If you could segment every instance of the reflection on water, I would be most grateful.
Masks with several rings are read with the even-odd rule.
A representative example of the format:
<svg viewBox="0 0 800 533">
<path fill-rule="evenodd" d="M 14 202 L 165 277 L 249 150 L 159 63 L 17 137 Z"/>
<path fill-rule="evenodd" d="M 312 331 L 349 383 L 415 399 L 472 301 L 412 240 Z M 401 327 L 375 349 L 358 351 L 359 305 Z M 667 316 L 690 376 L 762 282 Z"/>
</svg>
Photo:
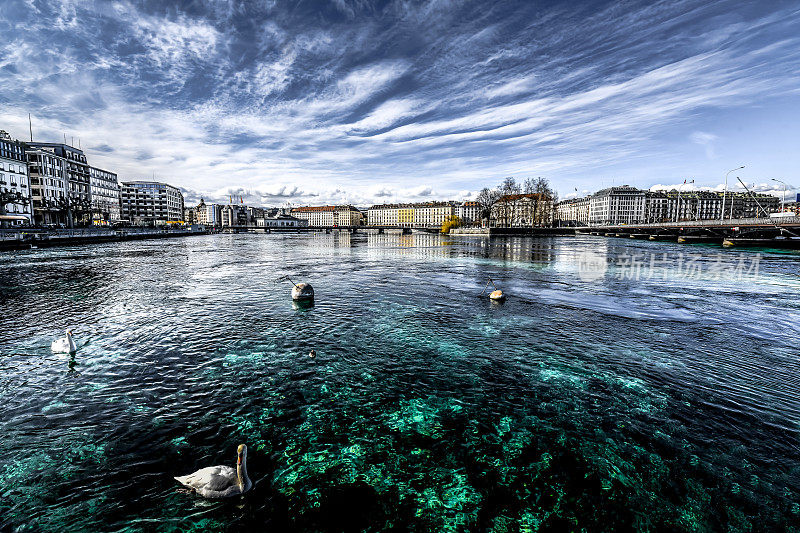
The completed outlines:
<svg viewBox="0 0 800 533">
<path fill-rule="evenodd" d="M 595 529 L 774 530 L 800 528 L 800 412 L 797 339 L 800 335 L 798 254 L 763 255 L 757 277 L 714 279 L 714 268 L 735 265 L 743 255 L 714 248 L 588 237 L 528 239 L 322 232 L 311 234 L 221 235 L 0 254 L 0 400 L 5 408 L 0 415 L 0 528 L 20 531 L 113 530 L 454 530 L 518 531 Z M 205 502 L 178 490 L 172 477 L 212 464 L 233 464 L 237 444 L 247 442 L 254 490 L 234 502 Z M 80 351 L 73 357 L 51 354 L 48 346 L 68 328 L 72 328 Z M 658 276 L 627 276 L 623 268 L 628 257 L 653 257 Z M 286 276 L 315 285 L 314 305 L 292 302 Z M 490 276 L 509 297 L 501 306 L 477 296 Z M 699 276 L 685 276 L 681 264 L 687 253 L 698 254 Z M 585 276 L 587 254 L 606 267 L 599 275 Z"/>
</svg>

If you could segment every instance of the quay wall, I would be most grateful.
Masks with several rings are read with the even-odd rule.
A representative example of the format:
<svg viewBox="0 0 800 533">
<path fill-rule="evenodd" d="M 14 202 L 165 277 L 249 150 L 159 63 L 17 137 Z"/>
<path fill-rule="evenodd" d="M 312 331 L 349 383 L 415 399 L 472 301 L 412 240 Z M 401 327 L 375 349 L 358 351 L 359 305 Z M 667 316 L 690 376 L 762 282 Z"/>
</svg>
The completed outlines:
<svg viewBox="0 0 800 533">
<path fill-rule="evenodd" d="M 4 231 L 0 232 L 0 251 L 61 246 L 66 246 L 137 240 L 171 238 L 210 234 L 208 230 L 168 230 L 137 228 L 126 228 L 115 230 L 79 229 L 73 230 L 24 230 Z"/>
</svg>

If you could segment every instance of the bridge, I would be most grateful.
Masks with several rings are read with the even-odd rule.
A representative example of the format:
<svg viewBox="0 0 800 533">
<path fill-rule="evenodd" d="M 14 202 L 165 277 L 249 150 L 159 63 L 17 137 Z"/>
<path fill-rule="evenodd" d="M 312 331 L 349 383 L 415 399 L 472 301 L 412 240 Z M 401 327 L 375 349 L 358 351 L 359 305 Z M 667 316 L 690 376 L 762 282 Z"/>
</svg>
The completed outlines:
<svg viewBox="0 0 800 533">
<path fill-rule="evenodd" d="M 709 243 L 720 244 L 727 247 L 734 246 L 756 246 L 800 249 L 800 217 L 731 219 L 722 221 L 716 220 L 704 220 L 635 224 L 628 224 L 576 227 L 576 233 L 636 239 L 675 241 L 682 243 Z"/>
<path fill-rule="evenodd" d="M 257 232 L 270 233 L 313 232 L 336 233 L 334 232 L 355 233 L 393 233 L 400 234 L 423 233 L 441 233 L 441 226 L 432 227 L 426 226 L 398 227 L 394 226 L 372 226 L 360 225 L 358 226 L 297 226 L 273 227 L 251 226 L 231 226 L 222 228 L 221 232 L 226 233 L 238 233 Z"/>
</svg>

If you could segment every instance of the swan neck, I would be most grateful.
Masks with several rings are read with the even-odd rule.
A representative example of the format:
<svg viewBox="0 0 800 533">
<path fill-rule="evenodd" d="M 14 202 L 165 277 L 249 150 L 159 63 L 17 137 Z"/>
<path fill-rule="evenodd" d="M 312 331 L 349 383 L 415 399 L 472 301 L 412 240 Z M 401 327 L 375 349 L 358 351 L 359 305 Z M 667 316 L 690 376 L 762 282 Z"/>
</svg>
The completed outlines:
<svg viewBox="0 0 800 533">
<path fill-rule="evenodd" d="M 237 473 L 238 483 L 242 492 L 246 491 L 249 484 L 249 479 L 247 474 L 246 465 L 246 456 L 242 458 L 241 462 L 237 464 Z"/>
</svg>

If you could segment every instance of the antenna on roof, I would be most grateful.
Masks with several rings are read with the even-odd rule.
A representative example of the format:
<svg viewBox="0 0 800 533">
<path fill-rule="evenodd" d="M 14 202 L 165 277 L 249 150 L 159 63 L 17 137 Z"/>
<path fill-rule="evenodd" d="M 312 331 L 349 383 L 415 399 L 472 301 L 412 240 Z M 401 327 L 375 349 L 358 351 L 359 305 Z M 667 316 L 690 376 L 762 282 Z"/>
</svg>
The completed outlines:
<svg viewBox="0 0 800 533">
<path fill-rule="evenodd" d="M 30 137 L 30 141 L 33 142 L 32 129 L 32 124 L 31 115 L 29 112 L 29 123 Z"/>
<path fill-rule="evenodd" d="M 66 135 L 67 134 L 63 133 L 64 140 L 64 144 L 67 144 Z"/>
</svg>

